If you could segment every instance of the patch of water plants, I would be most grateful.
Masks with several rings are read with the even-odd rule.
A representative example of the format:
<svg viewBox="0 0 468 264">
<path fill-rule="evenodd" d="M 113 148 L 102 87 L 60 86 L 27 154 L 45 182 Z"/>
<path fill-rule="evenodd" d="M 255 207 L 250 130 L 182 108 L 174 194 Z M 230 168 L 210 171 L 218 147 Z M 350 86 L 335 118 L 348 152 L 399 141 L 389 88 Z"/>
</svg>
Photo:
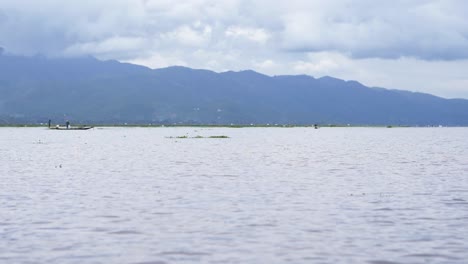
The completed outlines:
<svg viewBox="0 0 468 264">
<path fill-rule="evenodd" d="M 226 139 L 231 137 L 224 135 L 205 136 L 198 135 L 193 137 L 190 137 L 186 135 L 182 136 L 178 136 L 174 137 L 172 136 L 166 138 L 175 139 L 208 139 L 206 138 L 215 139 Z"/>
</svg>

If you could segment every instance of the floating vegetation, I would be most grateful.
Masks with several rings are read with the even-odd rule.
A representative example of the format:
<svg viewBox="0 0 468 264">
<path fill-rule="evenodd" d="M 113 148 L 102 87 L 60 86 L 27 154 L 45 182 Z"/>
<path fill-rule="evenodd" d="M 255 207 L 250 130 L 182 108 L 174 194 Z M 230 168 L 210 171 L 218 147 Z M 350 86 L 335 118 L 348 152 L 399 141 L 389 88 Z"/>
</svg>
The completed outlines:
<svg viewBox="0 0 468 264">
<path fill-rule="evenodd" d="M 199 135 L 198 135 L 194 137 L 182 136 L 172 137 L 168 137 L 166 138 L 173 139 L 208 139 L 206 138 L 215 139 L 226 139 L 231 137 L 225 135 L 221 135 L 211 136 L 206 137 Z"/>
<path fill-rule="evenodd" d="M 43 142 L 44 141 L 38 140 L 37 142 L 33 142 L 33 144 L 47 144 Z"/>
</svg>

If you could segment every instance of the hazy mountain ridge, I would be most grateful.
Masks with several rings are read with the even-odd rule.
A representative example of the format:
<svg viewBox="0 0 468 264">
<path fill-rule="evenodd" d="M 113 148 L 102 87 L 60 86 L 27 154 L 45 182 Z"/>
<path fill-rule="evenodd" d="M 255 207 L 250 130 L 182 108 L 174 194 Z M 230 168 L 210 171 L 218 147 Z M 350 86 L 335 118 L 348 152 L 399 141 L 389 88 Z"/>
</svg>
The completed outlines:
<svg viewBox="0 0 468 264">
<path fill-rule="evenodd" d="M 69 59 L 49 59 L 41 56 L 31 57 L 0 55 L 0 123 L 31 122 L 45 122 L 50 118 L 59 122 L 68 119 L 73 122 L 100 123 L 151 123 L 234 124 L 267 123 L 292 124 L 333 123 L 337 124 L 454 125 L 468 125 L 468 99 L 445 99 L 427 94 L 367 87 L 355 81 L 345 81 L 331 77 L 314 78 L 306 75 L 285 75 L 272 77 L 251 71 L 217 73 L 206 70 L 198 70 L 182 67 L 172 67 L 152 70 L 146 67 L 112 61 L 100 61 L 92 57 Z"/>
</svg>

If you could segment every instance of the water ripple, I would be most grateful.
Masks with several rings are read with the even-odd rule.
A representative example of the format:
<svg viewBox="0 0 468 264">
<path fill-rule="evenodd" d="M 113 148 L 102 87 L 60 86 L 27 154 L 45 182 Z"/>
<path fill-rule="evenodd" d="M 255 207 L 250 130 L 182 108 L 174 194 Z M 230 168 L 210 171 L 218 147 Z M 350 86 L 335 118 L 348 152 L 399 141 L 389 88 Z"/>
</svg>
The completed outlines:
<svg viewBox="0 0 468 264">
<path fill-rule="evenodd" d="M 218 128 L 108 128 L 82 132 L 57 133 L 40 128 L 0 128 L 0 263 L 118 263 L 149 264 L 184 263 L 367 263 L 375 264 L 432 263 L 464 264 L 468 258 L 467 220 L 468 192 L 467 164 L 468 156 L 468 128 L 419 128 L 397 129 L 361 128 L 323 128 L 318 130 L 305 128 L 250 128 L 240 129 Z M 198 136 L 227 135 L 231 140 L 169 140 L 165 138 L 179 135 Z"/>
</svg>

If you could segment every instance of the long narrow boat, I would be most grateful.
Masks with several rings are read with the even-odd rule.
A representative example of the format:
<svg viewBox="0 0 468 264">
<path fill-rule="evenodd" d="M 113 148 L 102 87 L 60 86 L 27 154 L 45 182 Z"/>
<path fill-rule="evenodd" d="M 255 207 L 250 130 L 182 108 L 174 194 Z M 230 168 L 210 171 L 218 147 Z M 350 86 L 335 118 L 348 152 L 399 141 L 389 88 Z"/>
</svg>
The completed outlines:
<svg viewBox="0 0 468 264">
<path fill-rule="evenodd" d="M 51 127 L 48 129 L 55 130 L 88 130 L 94 128 L 92 127 L 87 126 L 79 127 L 61 127 L 57 126 L 55 127 Z"/>
<path fill-rule="evenodd" d="M 73 127 L 71 126 L 69 121 L 66 121 L 66 126 L 61 126 L 57 124 L 58 125 L 54 126 L 52 125 L 52 121 L 50 118 L 48 121 L 48 128 L 54 130 L 88 130 L 94 127 L 90 126 L 81 126 Z"/>
</svg>

